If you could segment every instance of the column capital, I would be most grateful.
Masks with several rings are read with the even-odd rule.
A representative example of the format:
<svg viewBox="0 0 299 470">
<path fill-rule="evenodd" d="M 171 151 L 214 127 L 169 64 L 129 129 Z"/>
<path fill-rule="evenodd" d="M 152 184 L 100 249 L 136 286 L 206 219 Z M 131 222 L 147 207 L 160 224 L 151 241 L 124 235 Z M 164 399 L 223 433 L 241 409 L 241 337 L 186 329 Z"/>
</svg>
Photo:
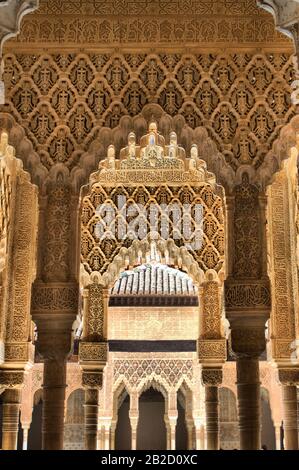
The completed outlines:
<svg viewBox="0 0 299 470">
<path fill-rule="evenodd" d="M 8 389 L 14 389 L 18 390 L 22 388 L 24 384 L 25 372 L 22 370 L 0 370 L 0 390 L 1 388 Z"/>
<path fill-rule="evenodd" d="M 278 376 L 279 380 L 282 385 L 291 386 L 298 386 L 299 384 L 299 368 L 292 367 L 294 368 L 279 368 L 278 371 Z"/>
<path fill-rule="evenodd" d="M 103 372 L 101 371 L 83 371 L 82 378 L 82 386 L 87 390 L 93 390 L 97 391 L 102 388 L 103 382 Z"/>
<path fill-rule="evenodd" d="M 222 382 L 223 378 L 223 373 L 221 368 L 212 369 L 204 368 L 202 371 L 202 382 L 204 386 L 220 386 Z"/>
<path fill-rule="evenodd" d="M 254 358 L 254 357 L 258 358 L 262 354 L 265 349 L 266 344 L 265 337 L 265 327 L 258 328 L 246 327 L 246 323 L 243 328 L 232 328 L 231 336 L 232 342 L 232 349 L 237 356 L 241 358 L 244 357 Z"/>
</svg>

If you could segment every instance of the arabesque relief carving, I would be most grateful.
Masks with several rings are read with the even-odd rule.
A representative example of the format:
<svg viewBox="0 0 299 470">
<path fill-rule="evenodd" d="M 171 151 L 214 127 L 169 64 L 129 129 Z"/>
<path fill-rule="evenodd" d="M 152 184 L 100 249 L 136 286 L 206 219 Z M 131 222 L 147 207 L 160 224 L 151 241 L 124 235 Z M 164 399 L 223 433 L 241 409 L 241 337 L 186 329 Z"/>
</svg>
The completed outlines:
<svg viewBox="0 0 299 470">
<path fill-rule="evenodd" d="M 30 183 L 29 175 L 24 172 L 21 161 L 15 157 L 13 147 L 8 145 L 8 135 L 2 132 L 0 146 L 1 190 L 0 194 L 1 208 L 0 243 L 1 248 L 0 257 L 1 274 L 0 281 L 1 292 L 0 311 L 0 339 L 4 344 L 4 367 L 10 367 L 5 363 L 17 362 L 25 366 L 33 361 L 33 351 L 31 345 L 31 319 L 30 315 L 31 287 L 35 277 L 35 271 L 37 228 L 37 188 Z"/>
<path fill-rule="evenodd" d="M 288 40 L 281 34 L 276 31 L 271 15 L 259 11 L 254 0 L 241 0 L 236 3 L 228 3 L 224 0 L 212 0 L 201 2 L 194 0 L 182 2 L 177 0 L 169 2 L 158 0 L 150 1 L 124 1 L 120 2 L 104 1 L 96 1 L 86 2 L 82 0 L 75 3 L 58 0 L 42 2 L 39 10 L 30 19 L 23 22 L 21 33 L 17 40 L 27 44 L 42 43 L 59 44 L 63 43 L 70 45 L 76 44 L 125 45 L 135 43 L 139 43 L 148 45 L 161 43 L 174 44 L 222 43 L 230 42 L 243 43 L 270 43 L 276 40 L 283 44 Z M 179 14 L 180 22 L 175 16 Z"/>
<path fill-rule="evenodd" d="M 294 79 L 294 69 L 292 59 L 287 53 L 239 53 L 233 54 L 175 54 L 171 62 L 169 54 L 84 54 L 80 53 L 63 55 L 56 53 L 44 55 L 37 53 L 33 55 L 26 53 L 15 55 L 9 52 L 5 57 L 4 79 L 7 91 L 7 104 L 4 110 L 12 114 L 18 123 L 23 126 L 46 171 L 61 163 L 71 171 L 80 166 L 86 152 L 90 152 L 94 142 L 103 128 L 116 129 L 122 117 L 137 116 L 148 103 L 158 103 L 169 116 L 180 115 L 191 129 L 205 129 L 228 165 L 235 171 L 242 165 L 247 164 L 259 168 L 283 126 L 294 116 L 295 110 L 291 103 L 292 83 Z M 117 151 L 125 144 L 126 133 L 117 144 Z M 179 137 L 183 123 L 175 129 Z M 137 138 L 147 129 L 139 128 Z M 106 145 L 103 137 L 101 144 Z M 97 159 L 104 157 L 98 154 Z"/>
</svg>

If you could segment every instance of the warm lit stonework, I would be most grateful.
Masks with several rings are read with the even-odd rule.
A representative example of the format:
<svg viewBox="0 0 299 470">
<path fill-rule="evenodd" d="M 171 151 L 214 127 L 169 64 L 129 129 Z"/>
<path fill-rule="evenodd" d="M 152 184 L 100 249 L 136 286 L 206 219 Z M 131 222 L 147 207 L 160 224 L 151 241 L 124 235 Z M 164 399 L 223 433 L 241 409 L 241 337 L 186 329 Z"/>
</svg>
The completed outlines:
<svg viewBox="0 0 299 470">
<path fill-rule="evenodd" d="M 0 447 L 4 449 L 160 450 L 277 449 L 298 450 L 299 319 L 298 306 L 299 230 L 298 204 L 299 96 L 298 42 L 299 3 L 294 0 L 239 0 L 114 1 L 0 0 L 0 126 Z"/>
</svg>

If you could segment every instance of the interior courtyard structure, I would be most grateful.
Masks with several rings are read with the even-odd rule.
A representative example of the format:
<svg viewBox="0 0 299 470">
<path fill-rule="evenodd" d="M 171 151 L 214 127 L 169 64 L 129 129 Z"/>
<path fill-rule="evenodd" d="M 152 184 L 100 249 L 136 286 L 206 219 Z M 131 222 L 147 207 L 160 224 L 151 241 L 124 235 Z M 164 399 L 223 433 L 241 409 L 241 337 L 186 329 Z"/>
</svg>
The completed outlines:
<svg viewBox="0 0 299 470">
<path fill-rule="evenodd" d="M 4 450 L 28 449 L 61 450 L 202 450 L 259 449 L 298 450 L 299 321 L 298 296 L 299 237 L 298 155 L 299 147 L 299 2 L 295 0 L 108 0 L 0 0 L 0 429 L 0 447 Z"/>
</svg>

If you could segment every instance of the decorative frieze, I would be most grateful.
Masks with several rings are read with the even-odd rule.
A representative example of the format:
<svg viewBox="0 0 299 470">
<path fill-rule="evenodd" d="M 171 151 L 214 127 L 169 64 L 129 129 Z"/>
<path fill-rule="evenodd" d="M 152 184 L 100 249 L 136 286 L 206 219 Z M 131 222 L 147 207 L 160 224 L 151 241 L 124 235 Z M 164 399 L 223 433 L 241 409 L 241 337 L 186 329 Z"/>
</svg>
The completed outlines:
<svg viewBox="0 0 299 470">
<path fill-rule="evenodd" d="M 43 284 L 36 282 L 33 288 L 32 301 L 32 309 L 33 313 L 40 311 L 77 311 L 78 305 L 78 289 L 77 285 L 71 284 Z"/>
<path fill-rule="evenodd" d="M 108 343 L 106 342 L 98 343 L 100 342 L 87 342 L 81 341 L 79 348 L 79 354 L 80 362 L 95 362 L 99 364 L 106 363 L 108 355 Z"/>
<path fill-rule="evenodd" d="M 205 339 L 199 339 L 197 342 L 197 350 L 199 362 L 203 363 L 212 361 L 213 362 L 217 362 L 221 363 L 226 361 L 226 339 L 209 340 Z"/>
</svg>

